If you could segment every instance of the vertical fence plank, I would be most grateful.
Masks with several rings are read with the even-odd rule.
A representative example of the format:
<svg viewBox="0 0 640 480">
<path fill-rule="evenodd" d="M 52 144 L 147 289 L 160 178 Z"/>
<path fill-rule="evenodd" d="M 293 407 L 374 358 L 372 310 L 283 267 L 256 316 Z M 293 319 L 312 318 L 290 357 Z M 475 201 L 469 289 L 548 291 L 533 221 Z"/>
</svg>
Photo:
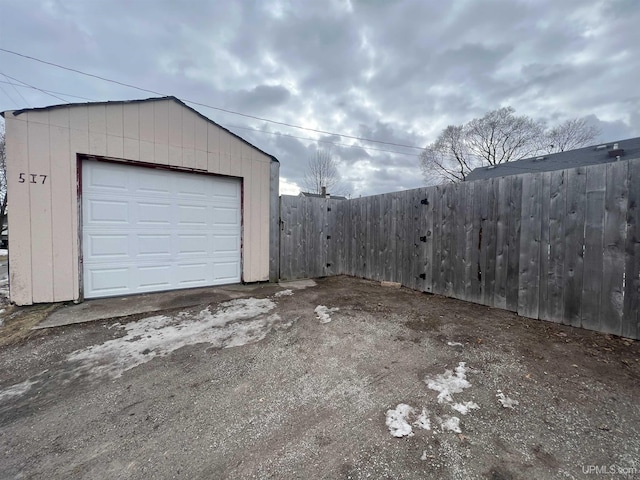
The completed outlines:
<svg viewBox="0 0 640 480">
<path fill-rule="evenodd" d="M 579 327 L 581 323 L 581 306 L 583 275 L 584 223 L 586 206 L 585 202 L 586 186 L 586 171 L 584 167 L 567 170 L 567 198 L 565 220 L 564 294 L 564 323 Z"/>
<path fill-rule="evenodd" d="M 442 294 L 444 289 L 442 283 L 441 274 L 442 250 L 442 217 L 444 189 L 444 185 L 440 185 L 435 188 L 433 215 L 433 223 L 432 227 L 433 237 L 433 243 L 431 259 L 432 259 L 432 293 Z"/>
<path fill-rule="evenodd" d="M 464 224 L 465 228 L 464 235 L 464 253 L 460 252 L 464 258 L 464 295 L 463 300 L 472 301 L 474 300 L 472 284 L 477 265 L 477 257 L 478 253 L 477 244 L 477 235 L 474 230 L 474 206 L 475 190 L 479 182 L 471 182 L 466 184 L 466 195 L 464 207 Z"/>
<path fill-rule="evenodd" d="M 418 278 L 419 272 L 419 239 L 420 231 L 419 222 L 420 202 L 418 189 L 414 189 L 407 192 L 406 203 L 407 214 L 406 215 L 406 234 L 404 243 L 407 245 L 408 249 L 405 267 L 406 274 L 403 278 L 403 285 L 412 289 L 419 290 Z"/>
<path fill-rule="evenodd" d="M 511 176 L 509 191 L 509 205 L 508 242 L 507 272 L 506 279 L 507 284 L 506 291 L 506 308 L 511 311 L 517 311 L 518 307 L 520 254 L 521 232 L 522 187 L 522 175 Z"/>
<path fill-rule="evenodd" d="M 485 270 L 482 275 L 483 279 L 483 304 L 493 307 L 495 288 L 496 243 L 497 192 L 499 181 L 498 177 L 491 180 L 487 193 L 486 214 L 485 224 L 483 230 L 483 236 L 485 256 Z"/>
<path fill-rule="evenodd" d="M 547 298 L 546 315 L 544 319 L 560 323 L 564 321 L 564 274 L 565 240 L 566 186 L 566 171 L 553 171 L 550 176 L 549 233 L 550 237 L 549 254 L 549 268 L 547 274 Z"/>
<path fill-rule="evenodd" d="M 452 295 L 456 298 L 465 299 L 465 273 L 466 261 L 465 257 L 466 251 L 466 231 L 465 226 L 466 204 L 467 193 L 470 183 L 462 183 L 457 186 L 457 193 L 453 198 L 455 217 L 454 215 L 455 243 L 453 250 L 452 260 L 453 278 L 453 288 Z"/>
<path fill-rule="evenodd" d="M 483 206 L 485 199 L 485 192 L 487 188 L 487 182 L 475 182 L 473 205 L 472 226 L 472 255 L 471 290 L 470 301 L 477 303 L 482 303 L 482 279 L 483 259 L 481 255 L 482 251 L 482 230 L 483 224 L 482 220 L 483 210 Z"/>
<path fill-rule="evenodd" d="M 584 261 L 584 272 L 582 298 L 582 324 L 585 328 L 598 329 L 600 325 L 601 291 L 601 284 L 603 276 L 603 241 L 605 202 L 606 176 L 606 165 L 595 165 L 587 169 L 586 191 L 585 236 Z"/>
<path fill-rule="evenodd" d="M 420 208 L 421 206 L 420 217 L 421 235 L 426 237 L 425 242 L 422 242 L 420 266 L 421 266 L 421 274 L 424 275 L 422 291 L 434 293 L 433 283 L 434 245 L 434 232 L 435 210 L 437 191 L 436 187 L 430 187 L 421 189 Z M 422 204 L 423 199 L 426 203 Z"/>
<path fill-rule="evenodd" d="M 539 261 L 540 265 L 539 282 L 538 318 L 546 318 L 548 314 L 547 310 L 549 305 L 548 300 L 549 267 L 550 233 L 550 212 L 551 190 L 551 172 L 540 173 L 542 182 L 540 202 L 541 206 L 541 239 L 539 253 Z"/>
<path fill-rule="evenodd" d="M 439 283 L 441 290 L 441 294 L 448 296 L 452 296 L 453 283 L 452 278 L 452 250 L 454 243 L 453 231 L 455 211 L 453 210 L 452 199 L 456 186 L 455 184 L 443 185 L 442 195 L 441 214 L 440 266 L 439 271 Z"/>
<path fill-rule="evenodd" d="M 539 296 L 539 257 L 541 226 L 541 206 L 539 200 L 541 193 L 542 177 L 540 173 L 523 176 L 522 197 L 520 259 L 518 315 L 534 318 L 538 318 Z"/>
<path fill-rule="evenodd" d="M 640 338 L 640 160 L 628 161 L 628 198 L 627 221 L 627 236 L 625 246 L 626 261 L 625 270 L 625 286 L 623 326 L 622 335 L 636 339 Z"/>
<path fill-rule="evenodd" d="M 627 206 L 627 184 L 628 162 L 621 161 L 606 164 L 605 222 L 604 237 L 603 272 L 602 282 L 600 330 L 604 332 L 618 335 L 622 334 L 622 325 L 624 296 L 625 244 L 626 240 Z"/>
<path fill-rule="evenodd" d="M 509 201 L 510 185 L 514 176 L 499 178 L 497 186 L 498 192 L 497 199 L 496 238 L 495 285 L 494 294 L 493 305 L 498 308 L 506 309 L 507 303 L 507 274 L 508 252 Z"/>
</svg>

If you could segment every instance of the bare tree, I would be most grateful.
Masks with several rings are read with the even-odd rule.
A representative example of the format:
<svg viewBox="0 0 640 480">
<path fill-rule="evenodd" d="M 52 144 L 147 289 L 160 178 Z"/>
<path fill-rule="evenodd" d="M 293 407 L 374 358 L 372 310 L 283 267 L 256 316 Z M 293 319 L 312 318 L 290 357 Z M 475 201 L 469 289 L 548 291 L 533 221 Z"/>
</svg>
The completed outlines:
<svg viewBox="0 0 640 480">
<path fill-rule="evenodd" d="M 589 125 L 585 119 L 576 118 L 567 120 L 560 124 L 548 130 L 545 136 L 545 144 L 543 148 L 546 153 L 555 153 L 582 147 L 587 145 L 593 141 L 601 132 L 599 128 L 593 125 Z"/>
<path fill-rule="evenodd" d="M 308 192 L 318 194 L 322 193 L 322 187 L 326 187 L 326 192 L 335 194 L 342 193 L 336 190 L 341 188 L 340 182 L 341 180 L 338 170 L 336 161 L 331 151 L 327 150 L 318 149 L 315 154 L 308 162 L 303 182 Z"/>
<path fill-rule="evenodd" d="M 463 181 L 467 173 L 474 168 L 474 163 L 466 145 L 464 137 L 463 126 L 456 126 L 450 125 L 444 129 L 435 142 L 427 146 L 421 154 L 421 168 L 427 184 L 431 184 L 438 183 L 438 180 L 445 179 L 454 182 Z"/>
<path fill-rule="evenodd" d="M 533 156 L 541 152 L 551 153 L 586 145 L 598 135 L 598 129 L 591 127 L 582 119 L 569 120 L 548 130 L 543 122 L 537 121 L 525 115 L 517 116 L 513 107 L 504 107 L 490 112 L 479 118 L 473 119 L 465 124 L 457 126 L 449 126 L 443 130 L 434 143 L 427 146 L 420 155 L 420 164 L 426 184 L 432 184 L 441 181 L 459 182 L 464 181 L 469 172 L 478 167 L 500 164 Z"/>
</svg>

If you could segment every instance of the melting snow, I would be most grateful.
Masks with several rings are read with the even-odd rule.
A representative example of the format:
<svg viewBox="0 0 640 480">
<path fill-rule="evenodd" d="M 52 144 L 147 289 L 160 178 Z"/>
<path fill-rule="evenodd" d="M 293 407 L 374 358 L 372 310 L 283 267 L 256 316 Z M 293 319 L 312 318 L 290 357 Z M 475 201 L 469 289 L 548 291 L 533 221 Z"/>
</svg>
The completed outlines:
<svg viewBox="0 0 640 480">
<path fill-rule="evenodd" d="M 519 401 L 510 398 L 506 396 L 499 389 L 496 395 L 496 396 L 504 408 L 510 408 L 514 410 L 515 406 L 519 405 Z"/>
<path fill-rule="evenodd" d="M 459 342 L 447 342 L 447 345 L 452 346 L 463 346 L 463 344 Z"/>
<path fill-rule="evenodd" d="M 268 313 L 277 306 L 272 300 L 249 298 L 229 301 L 221 304 L 213 314 L 209 308 L 203 310 L 195 317 L 178 314 L 175 318 L 164 316 L 154 316 L 117 327 L 126 331 L 126 335 L 71 353 L 66 359 L 82 363 L 78 371 L 87 371 L 97 375 L 107 375 L 117 379 L 124 372 L 149 361 L 155 357 L 164 356 L 184 346 L 200 343 L 209 343 L 216 347 L 223 348 L 234 347 L 261 340 L 271 329 L 291 325 L 282 321 L 279 315 Z"/>
<path fill-rule="evenodd" d="M 330 314 L 331 313 L 339 310 L 339 308 L 329 308 L 323 305 L 319 305 L 314 310 L 321 324 L 329 323 L 332 320 Z"/>
<path fill-rule="evenodd" d="M 430 430 L 431 424 L 429 417 L 428 418 L 429 413 L 426 409 L 422 409 L 421 413 L 418 417 L 413 423 L 414 426 L 427 430 Z"/>
<path fill-rule="evenodd" d="M 392 436 L 400 438 L 414 435 L 412 425 L 420 429 L 430 430 L 431 426 L 427 410 L 423 408 L 421 413 L 416 416 L 416 409 L 406 404 L 397 404 L 396 409 L 391 409 L 386 412 L 386 423 Z M 416 419 L 410 424 L 411 416 Z"/>
<path fill-rule="evenodd" d="M 293 295 L 293 291 L 289 289 L 285 290 L 283 290 L 275 293 L 274 296 L 275 297 L 277 298 L 285 296 L 289 296 Z"/>
<path fill-rule="evenodd" d="M 468 410 L 477 409 L 481 408 L 474 402 L 470 401 L 466 402 L 458 403 L 452 405 L 452 408 L 457 411 L 464 415 L 465 415 L 470 411 Z"/>
<path fill-rule="evenodd" d="M 407 421 L 407 417 L 414 412 L 413 408 L 406 404 L 398 404 L 395 410 L 388 410 L 386 413 L 386 423 L 392 436 L 400 438 L 406 436 L 413 436 L 412 426 Z"/>
<path fill-rule="evenodd" d="M 437 419 L 443 431 L 451 431 L 457 433 L 461 433 L 460 425 L 460 421 L 458 417 L 449 416 L 445 416 L 442 419 L 438 418 Z"/>
<path fill-rule="evenodd" d="M 455 374 L 450 370 L 445 370 L 445 374 L 437 375 L 434 379 L 425 378 L 428 388 L 440 392 L 437 397 L 439 403 L 452 402 L 453 400 L 451 396 L 453 394 L 462 392 L 465 389 L 471 387 L 471 385 L 466 379 L 466 371 L 465 362 L 459 362 L 458 366 L 455 370 Z"/>
</svg>

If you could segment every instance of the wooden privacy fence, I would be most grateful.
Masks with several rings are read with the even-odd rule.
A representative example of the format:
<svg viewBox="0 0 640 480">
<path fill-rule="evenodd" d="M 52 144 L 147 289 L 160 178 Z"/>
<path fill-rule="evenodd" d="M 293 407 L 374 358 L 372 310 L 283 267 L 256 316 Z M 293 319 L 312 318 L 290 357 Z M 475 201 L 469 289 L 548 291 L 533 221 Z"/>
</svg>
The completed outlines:
<svg viewBox="0 0 640 480">
<path fill-rule="evenodd" d="M 281 196 L 281 233 L 280 278 L 291 279 L 345 274 L 369 279 L 399 282 L 410 288 L 513 311 L 523 316 L 542 319 L 638 339 L 640 334 L 640 160 L 627 160 L 607 164 L 550 172 L 526 174 L 479 181 L 430 187 L 348 200 Z"/>
</svg>

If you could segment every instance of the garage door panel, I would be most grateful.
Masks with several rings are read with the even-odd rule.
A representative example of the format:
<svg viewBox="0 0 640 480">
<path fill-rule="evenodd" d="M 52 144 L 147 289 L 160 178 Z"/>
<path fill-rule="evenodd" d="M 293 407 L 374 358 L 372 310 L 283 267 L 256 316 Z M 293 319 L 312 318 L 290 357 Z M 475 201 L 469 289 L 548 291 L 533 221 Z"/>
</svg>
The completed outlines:
<svg viewBox="0 0 640 480">
<path fill-rule="evenodd" d="M 239 208 L 219 207 L 213 207 L 213 225 L 222 225 L 226 226 L 231 225 L 235 225 L 239 223 Z"/>
<path fill-rule="evenodd" d="M 202 205 L 184 205 L 180 204 L 177 208 L 178 212 L 178 224 L 186 226 L 207 226 L 207 207 Z"/>
<path fill-rule="evenodd" d="M 169 256 L 171 255 L 171 236 L 168 234 L 160 235 L 162 234 L 139 234 L 136 236 L 137 240 L 137 255 L 141 257 L 145 257 L 162 255 Z"/>
<path fill-rule="evenodd" d="M 239 198 L 239 194 L 240 190 L 238 187 L 238 182 L 234 181 L 220 181 L 212 193 L 212 197 L 214 200 L 229 201 L 233 202 L 235 200 Z"/>
<path fill-rule="evenodd" d="M 240 239 L 238 235 L 232 235 L 214 235 L 212 244 L 214 250 L 214 254 L 228 254 L 235 255 L 239 250 L 240 243 Z"/>
<path fill-rule="evenodd" d="M 168 226 L 171 224 L 172 210 L 170 203 L 143 201 L 145 202 L 136 202 L 137 221 L 139 225 L 163 225 Z"/>
<path fill-rule="evenodd" d="M 99 165 L 90 171 L 83 182 L 85 188 L 88 187 L 95 191 L 124 192 L 128 190 L 128 180 L 126 176 L 123 177 L 119 172 L 104 166 Z"/>
<path fill-rule="evenodd" d="M 202 234 L 178 234 L 178 254 L 180 255 L 207 254 L 210 242 L 209 236 Z"/>
<path fill-rule="evenodd" d="M 166 195 L 171 194 L 171 179 L 165 175 L 162 174 L 165 172 L 154 172 L 152 169 L 147 172 L 139 172 L 137 175 L 137 180 L 134 184 L 134 192 L 139 194 Z"/>
<path fill-rule="evenodd" d="M 107 268 L 91 267 L 85 277 L 85 285 L 87 292 L 95 292 L 98 296 L 119 295 L 128 293 L 130 289 L 129 279 L 130 275 L 129 268 L 125 267 L 119 268 Z"/>
<path fill-rule="evenodd" d="M 227 280 L 231 280 L 239 276 L 239 264 L 236 262 L 231 262 L 223 263 L 215 263 L 214 268 L 214 280 L 223 281 Z"/>
<path fill-rule="evenodd" d="M 212 269 L 210 264 L 206 263 L 195 263 L 191 264 L 180 264 L 177 268 L 177 276 L 178 284 L 184 287 L 206 285 L 210 282 L 212 275 Z"/>
<path fill-rule="evenodd" d="M 83 238 L 84 292 L 86 298 L 119 295 L 239 282 L 241 277 L 240 233 L 241 225 L 241 186 L 239 180 L 164 170 L 155 170 L 133 165 L 107 163 L 85 160 L 83 164 Z"/>
<path fill-rule="evenodd" d="M 138 278 L 138 286 L 140 290 L 147 290 L 150 288 L 160 288 L 167 289 L 172 286 L 172 270 L 171 265 L 159 265 L 155 266 L 137 266 Z"/>
<path fill-rule="evenodd" d="M 90 258 L 109 259 L 117 259 L 119 260 L 128 258 L 130 254 L 129 247 L 129 236 L 120 234 L 87 234 L 88 244 L 87 246 Z"/>
<path fill-rule="evenodd" d="M 209 198 L 209 183 L 205 177 L 199 178 L 195 175 L 191 175 L 192 178 L 186 177 L 180 178 L 178 182 L 176 183 L 178 196 L 190 198 L 199 197 L 203 199 Z"/>
<path fill-rule="evenodd" d="M 128 224 L 130 219 L 128 202 L 124 201 L 110 200 L 101 200 L 90 198 L 87 201 L 87 211 L 86 220 L 92 223 L 115 223 Z"/>
</svg>

